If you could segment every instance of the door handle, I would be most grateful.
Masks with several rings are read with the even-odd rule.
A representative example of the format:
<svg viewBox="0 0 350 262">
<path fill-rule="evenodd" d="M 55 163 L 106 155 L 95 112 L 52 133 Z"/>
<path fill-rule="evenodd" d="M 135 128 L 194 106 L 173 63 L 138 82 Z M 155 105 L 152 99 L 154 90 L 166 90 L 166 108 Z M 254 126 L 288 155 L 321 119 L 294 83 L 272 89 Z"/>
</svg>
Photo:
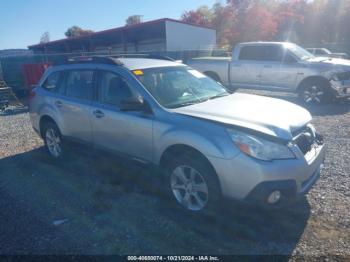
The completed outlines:
<svg viewBox="0 0 350 262">
<path fill-rule="evenodd" d="M 232 66 L 236 67 L 240 67 L 242 65 L 240 64 L 232 64 Z"/>
<path fill-rule="evenodd" d="M 272 65 L 264 65 L 264 68 L 272 68 Z"/>
<path fill-rule="evenodd" d="M 55 103 L 55 104 L 58 108 L 62 107 L 63 103 L 61 101 L 57 100 Z"/>
<path fill-rule="evenodd" d="M 103 118 L 105 115 L 102 111 L 98 110 L 94 110 L 96 111 L 93 111 L 94 116 L 97 118 Z"/>
</svg>

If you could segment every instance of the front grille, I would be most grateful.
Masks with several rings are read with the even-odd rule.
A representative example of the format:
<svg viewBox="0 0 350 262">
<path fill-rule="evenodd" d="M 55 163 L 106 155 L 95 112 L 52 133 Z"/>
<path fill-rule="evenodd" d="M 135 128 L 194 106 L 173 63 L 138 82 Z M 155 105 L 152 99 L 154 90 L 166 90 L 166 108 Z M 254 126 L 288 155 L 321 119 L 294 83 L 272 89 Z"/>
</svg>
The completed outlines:
<svg viewBox="0 0 350 262">
<path fill-rule="evenodd" d="M 293 133 L 294 137 L 293 142 L 297 145 L 304 155 L 308 153 L 312 148 L 315 143 L 321 143 L 322 137 L 315 132 L 314 128 L 310 125 L 307 125 Z"/>
<path fill-rule="evenodd" d="M 303 133 L 299 135 L 294 141 L 299 148 L 302 152 L 304 155 L 309 152 L 312 148 L 314 141 L 310 141 L 312 140 L 305 134 Z"/>
</svg>

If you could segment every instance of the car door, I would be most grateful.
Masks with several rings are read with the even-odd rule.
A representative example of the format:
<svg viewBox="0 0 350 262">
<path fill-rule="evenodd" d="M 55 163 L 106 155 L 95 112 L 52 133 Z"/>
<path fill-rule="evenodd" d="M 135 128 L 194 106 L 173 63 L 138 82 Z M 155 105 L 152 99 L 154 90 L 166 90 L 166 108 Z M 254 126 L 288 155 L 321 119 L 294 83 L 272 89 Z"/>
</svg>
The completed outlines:
<svg viewBox="0 0 350 262">
<path fill-rule="evenodd" d="M 91 112 L 94 142 L 96 146 L 119 152 L 140 160 L 152 161 L 152 152 L 153 140 L 152 142 L 153 115 L 140 111 L 121 111 L 120 106 L 121 100 L 138 96 L 137 90 L 133 88 L 124 72 L 119 72 L 104 70 L 98 70 L 98 83 L 97 100 L 93 104 L 93 108 Z"/>
<path fill-rule="evenodd" d="M 92 142 L 91 115 L 91 110 L 93 94 L 94 76 L 94 71 L 90 69 L 74 69 L 65 71 L 64 90 L 61 95 L 57 96 L 54 102 L 55 107 L 59 110 L 63 125 L 62 129 L 63 135 L 79 140 L 90 143 Z"/>
<path fill-rule="evenodd" d="M 264 61 L 261 72 L 260 79 L 260 85 L 265 88 L 278 89 L 282 89 L 286 90 L 293 89 L 295 86 L 298 73 L 300 67 L 296 60 L 292 56 L 282 45 L 266 45 L 264 49 Z"/>
<path fill-rule="evenodd" d="M 245 87 L 249 88 L 250 87 L 254 88 L 259 87 L 260 79 L 260 73 L 262 69 L 263 65 L 262 56 L 262 46 L 258 45 L 248 45 L 240 48 L 237 60 L 232 60 L 230 67 L 230 79 L 233 86 L 238 87 Z"/>
</svg>

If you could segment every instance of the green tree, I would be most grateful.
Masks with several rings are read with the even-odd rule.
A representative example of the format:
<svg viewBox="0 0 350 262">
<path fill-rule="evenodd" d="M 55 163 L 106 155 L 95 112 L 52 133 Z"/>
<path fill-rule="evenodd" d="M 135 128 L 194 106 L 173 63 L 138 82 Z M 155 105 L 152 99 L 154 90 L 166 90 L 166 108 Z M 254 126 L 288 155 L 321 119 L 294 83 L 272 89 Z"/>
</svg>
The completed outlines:
<svg viewBox="0 0 350 262">
<path fill-rule="evenodd" d="M 142 22 L 142 15 L 131 15 L 133 16 L 129 16 L 126 20 L 126 25 L 133 25 L 138 24 Z"/>
<path fill-rule="evenodd" d="M 66 32 L 65 31 L 65 36 L 68 38 L 72 38 L 82 36 L 88 35 L 93 33 L 94 31 L 87 29 L 83 29 L 78 26 L 73 26 L 69 28 L 68 28 Z"/>
<path fill-rule="evenodd" d="M 47 31 L 43 33 L 40 39 L 40 43 L 46 43 L 50 41 L 50 33 Z"/>
</svg>

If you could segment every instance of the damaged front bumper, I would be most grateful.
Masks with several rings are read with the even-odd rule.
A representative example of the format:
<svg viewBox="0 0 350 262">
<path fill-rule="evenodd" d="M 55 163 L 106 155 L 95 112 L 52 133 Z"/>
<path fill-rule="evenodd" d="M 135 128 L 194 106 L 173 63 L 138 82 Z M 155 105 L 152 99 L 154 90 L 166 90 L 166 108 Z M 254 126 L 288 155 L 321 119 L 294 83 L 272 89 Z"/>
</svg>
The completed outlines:
<svg viewBox="0 0 350 262">
<path fill-rule="evenodd" d="M 330 82 L 332 90 L 334 91 L 336 97 L 342 98 L 349 97 L 350 97 L 350 80 L 338 81 L 340 80 L 331 80 Z"/>
</svg>

